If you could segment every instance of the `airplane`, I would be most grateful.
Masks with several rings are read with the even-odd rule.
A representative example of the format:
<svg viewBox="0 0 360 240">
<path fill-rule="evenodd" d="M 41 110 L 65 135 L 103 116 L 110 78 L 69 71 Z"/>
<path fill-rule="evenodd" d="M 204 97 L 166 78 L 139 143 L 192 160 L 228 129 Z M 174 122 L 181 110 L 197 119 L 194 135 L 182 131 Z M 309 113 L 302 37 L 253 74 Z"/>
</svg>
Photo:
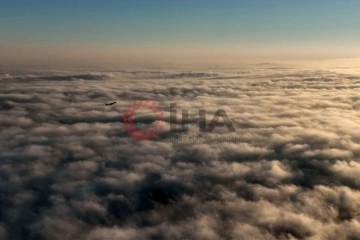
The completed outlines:
<svg viewBox="0 0 360 240">
<path fill-rule="evenodd" d="M 118 102 L 113 102 L 109 103 L 105 103 L 106 106 L 108 106 L 116 104 Z"/>
</svg>

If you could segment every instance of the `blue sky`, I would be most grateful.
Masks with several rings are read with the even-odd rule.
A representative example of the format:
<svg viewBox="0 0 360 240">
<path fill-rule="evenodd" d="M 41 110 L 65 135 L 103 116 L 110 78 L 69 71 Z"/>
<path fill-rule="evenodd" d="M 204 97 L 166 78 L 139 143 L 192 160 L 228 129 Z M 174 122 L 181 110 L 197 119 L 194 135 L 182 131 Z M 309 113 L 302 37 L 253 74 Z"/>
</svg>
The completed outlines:
<svg viewBox="0 0 360 240">
<path fill-rule="evenodd" d="M 267 46 L 296 43 L 304 45 L 308 44 L 329 45 L 343 44 L 356 46 L 360 39 L 360 1 L 352 0 L 305 0 L 301 1 L 289 0 L 217 0 L 130 0 L 126 1 L 118 0 L 66 0 L 60 1 L 38 0 L 2 0 L 0 4 L 0 27 L 2 44 L 53 44 L 57 43 L 80 44 L 96 44 L 100 45 L 113 44 L 133 44 L 150 46 L 154 45 L 170 45 L 174 46 L 191 45 L 195 46 L 204 45 L 235 45 L 250 44 L 262 46 Z"/>
<path fill-rule="evenodd" d="M 124 42 L 131 41 L 139 42 L 148 41 L 162 42 L 185 41 L 227 42 L 248 41 L 261 43 L 271 41 L 321 41 L 344 40 L 360 40 L 360 13 L 360 2 L 353 0 L 338 1 L 330 0 L 325 1 L 263 0 L 240 1 L 230 0 L 221 1 L 203 0 L 166 0 L 133 0 L 129 1 L 109 0 L 67 0 L 59 1 L 37 0 L 12 0 L 0 2 L 0 26 L 3 41 L 84 41 Z"/>
</svg>

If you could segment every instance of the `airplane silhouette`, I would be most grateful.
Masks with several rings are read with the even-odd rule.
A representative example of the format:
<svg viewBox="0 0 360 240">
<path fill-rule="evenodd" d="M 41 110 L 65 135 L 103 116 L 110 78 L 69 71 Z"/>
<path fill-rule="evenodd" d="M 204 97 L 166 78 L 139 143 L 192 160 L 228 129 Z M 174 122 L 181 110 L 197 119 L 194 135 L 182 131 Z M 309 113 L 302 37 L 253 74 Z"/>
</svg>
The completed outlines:
<svg viewBox="0 0 360 240">
<path fill-rule="evenodd" d="M 118 102 L 113 102 L 109 103 L 105 103 L 106 106 L 108 106 L 116 104 Z"/>
</svg>

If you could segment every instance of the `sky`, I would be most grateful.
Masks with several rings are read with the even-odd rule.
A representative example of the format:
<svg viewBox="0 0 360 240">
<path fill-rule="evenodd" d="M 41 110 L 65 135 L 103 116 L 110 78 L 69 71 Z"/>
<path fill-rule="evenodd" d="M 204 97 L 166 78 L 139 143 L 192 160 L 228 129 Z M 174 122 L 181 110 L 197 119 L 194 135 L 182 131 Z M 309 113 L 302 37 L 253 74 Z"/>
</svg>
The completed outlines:
<svg viewBox="0 0 360 240">
<path fill-rule="evenodd" d="M 54 1 L 36 0 L 30 1 L 22 0 L 0 1 L 1 62 L 1 64 L 38 62 L 75 61 L 101 62 L 106 63 L 120 61 L 136 62 L 140 59 L 150 61 L 157 59 L 196 59 L 200 61 L 207 57 L 222 59 L 231 58 L 272 57 L 276 58 L 289 57 L 357 57 L 360 52 L 359 42 L 360 36 L 358 29 L 360 22 L 360 2 L 353 0 L 336 1 L 332 0 L 303 1 L 229 0 L 220 1 L 206 0 L 189 1 L 159 0 L 148 1 L 142 0 L 123 1 L 115 0 L 74 0 Z"/>
</svg>

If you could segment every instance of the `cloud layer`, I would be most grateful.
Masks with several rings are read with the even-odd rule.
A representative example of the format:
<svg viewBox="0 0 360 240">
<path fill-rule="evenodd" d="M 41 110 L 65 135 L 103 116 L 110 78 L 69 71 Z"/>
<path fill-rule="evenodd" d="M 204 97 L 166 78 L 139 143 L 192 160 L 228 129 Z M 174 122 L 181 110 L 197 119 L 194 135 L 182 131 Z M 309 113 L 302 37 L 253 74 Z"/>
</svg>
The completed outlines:
<svg viewBox="0 0 360 240">
<path fill-rule="evenodd" d="M 4 71 L 0 73 L 0 179 L 0 239 L 88 240 L 139 239 L 197 239 L 201 240 L 236 239 L 359 239 L 360 233 L 360 117 L 360 76 L 324 70 L 292 68 L 264 65 L 244 68 L 190 71 L 170 70 L 112 71 L 92 73 L 85 72 L 41 71 L 36 72 Z M 165 127 L 157 140 L 140 142 L 130 138 L 123 128 L 122 119 L 125 108 L 135 99 L 152 99 L 158 101 L 165 113 Z M 226 127 L 216 127 L 212 133 L 200 133 L 198 125 L 198 109 L 206 109 L 208 121 L 217 109 L 224 109 L 237 132 L 228 132 Z M 169 103 L 176 103 L 179 119 L 183 108 L 189 111 L 188 131 L 170 132 Z M 152 124 L 150 113 L 142 112 L 136 117 L 138 126 L 145 128 Z M 114 106 L 104 106 L 107 101 L 118 101 Z"/>
</svg>

